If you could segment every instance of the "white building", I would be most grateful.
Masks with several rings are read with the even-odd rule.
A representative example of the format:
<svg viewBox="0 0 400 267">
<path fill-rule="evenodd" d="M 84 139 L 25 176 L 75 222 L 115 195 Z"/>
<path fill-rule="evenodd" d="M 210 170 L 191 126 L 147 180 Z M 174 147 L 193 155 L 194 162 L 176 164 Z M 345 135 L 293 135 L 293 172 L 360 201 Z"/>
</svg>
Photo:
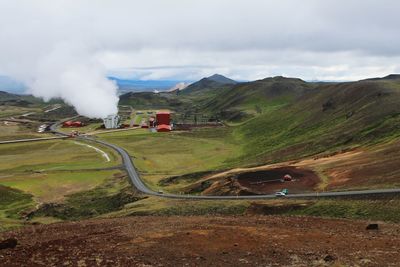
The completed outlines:
<svg viewBox="0 0 400 267">
<path fill-rule="evenodd" d="M 105 118 L 103 119 L 104 125 L 106 129 L 114 129 L 119 127 L 120 125 L 120 120 L 121 120 L 120 116 L 116 115 L 108 115 L 107 118 Z"/>
</svg>

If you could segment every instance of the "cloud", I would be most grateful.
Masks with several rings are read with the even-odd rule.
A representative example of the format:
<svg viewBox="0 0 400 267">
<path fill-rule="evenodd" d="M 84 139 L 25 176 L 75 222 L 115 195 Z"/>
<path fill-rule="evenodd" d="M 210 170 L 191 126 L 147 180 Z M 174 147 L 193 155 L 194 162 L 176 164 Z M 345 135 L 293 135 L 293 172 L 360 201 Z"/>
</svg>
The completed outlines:
<svg viewBox="0 0 400 267">
<path fill-rule="evenodd" d="M 193 80 L 218 72 L 236 79 L 248 80 L 283 74 L 308 79 L 348 80 L 385 75 L 399 70 L 400 48 L 399 17 L 400 2 L 391 0 L 376 1 L 366 0 L 328 1 L 306 0 L 300 4 L 295 1 L 234 0 L 204 1 L 162 0 L 136 1 L 120 0 L 113 1 L 101 0 L 62 1 L 52 0 L 24 1 L 20 0 L 10 1 L 0 0 L 0 38 L 7 41 L 0 43 L 0 74 L 8 75 L 28 83 L 32 91 L 47 98 L 63 95 L 65 90 L 76 93 L 70 87 L 91 78 L 87 88 L 105 87 L 104 92 L 110 92 L 113 85 L 101 78 L 105 73 L 127 77 L 136 77 L 144 79 L 170 79 Z M 62 74 L 77 69 L 83 74 L 73 82 L 60 85 L 60 81 L 70 76 Z M 54 77 L 45 91 L 41 89 L 47 77 Z M 64 49 L 69 56 L 61 57 L 59 51 Z M 77 91 L 82 94 L 85 89 L 81 87 Z"/>
</svg>

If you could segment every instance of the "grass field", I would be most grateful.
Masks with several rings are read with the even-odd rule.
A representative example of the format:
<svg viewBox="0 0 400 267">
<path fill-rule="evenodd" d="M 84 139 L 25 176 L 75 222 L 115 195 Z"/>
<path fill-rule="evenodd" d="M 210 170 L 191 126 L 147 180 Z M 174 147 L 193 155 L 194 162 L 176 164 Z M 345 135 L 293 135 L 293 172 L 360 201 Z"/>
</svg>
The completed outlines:
<svg viewBox="0 0 400 267">
<path fill-rule="evenodd" d="M 95 145 L 108 154 L 111 159 L 110 163 L 99 153 L 93 149 L 82 145 L 75 144 L 73 140 L 57 140 L 53 141 L 46 141 L 26 143 L 6 144 L 0 145 L 0 172 L 4 175 L 11 173 L 29 171 L 69 170 L 111 167 L 120 163 L 120 158 L 111 149 L 97 145 Z"/>
<path fill-rule="evenodd" d="M 0 122 L 0 141 L 14 140 L 17 139 L 36 138 L 52 136 L 50 134 L 44 133 L 38 133 L 36 132 L 37 128 L 30 128 L 27 126 L 15 123 L 9 122 Z"/>
<path fill-rule="evenodd" d="M 30 194 L 34 196 L 35 201 L 42 203 L 47 202 L 55 202 L 63 200 L 66 195 L 81 191 L 84 189 L 90 189 L 102 183 L 107 178 L 111 176 L 115 171 L 112 170 L 108 171 L 65 171 L 61 172 L 51 171 L 40 173 L 32 173 L 11 175 L 0 179 L 0 184 L 8 187 L 17 189 Z"/>
<path fill-rule="evenodd" d="M 5 117 L 21 115 L 32 112 L 37 112 L 41 110 L 40 108 L 24 107 L 14 106 L 4 105 L 0 105 L 0 118 L 4 118 Z"/>
<path fill-rule="evenodd" d="M 74 140 L 59 140 L 55 141 L 48 141 L 27 143 L 7 144 L 0 145 L 0 222 L 3 228 L 7 228 L 22 225 L 21 216 L 41 203 L 62 203 L 69 195 L 91 190 L 103 184 L 115 174 L 121 171 L 112 169 L 106 170 L 121 164 L 120 159 L 112 150 L 101 146 L 90 144 L 99 148 L 109 155 L 110 161 L 106 160 L 100 153 L 82 143 L 76 144 Z"/>
<path fill-rule="evenodd" d="M 102 123 L 91 123 L 82 127 L 70 127 L 62 128 L 64 127 L 59 127 L 58 130 L 65 133 L 70 133 L 74 131 L 77 131 L 81 133 L 89 133 L 95 131 L 104 124 Z"/>
<path fill-rule="evenodd" d="M 226 138 L 229 129 L 223 128 L 214 129 L 201 129 L 189 132 L 151 133 L 149 131 L 142 129 L 134 131 L 114 133 L 101 135 L 102 139 L 118 145 L 126 149 L 133 158 L 135 164 L 145 180 L 151 187 L 156 188 L 159 180 L 166 177 L 186 174 L 196 172 L 223 169 L 230 167 L 226 161 L 240 153 L 240 146 L 232 139 Z"/>
</svg>

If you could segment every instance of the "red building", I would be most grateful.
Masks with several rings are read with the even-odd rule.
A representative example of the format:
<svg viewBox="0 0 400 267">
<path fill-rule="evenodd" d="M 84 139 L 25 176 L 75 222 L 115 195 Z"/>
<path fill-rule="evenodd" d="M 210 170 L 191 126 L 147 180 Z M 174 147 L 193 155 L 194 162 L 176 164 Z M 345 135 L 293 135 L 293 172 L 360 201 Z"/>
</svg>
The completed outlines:
<svg viewBox="0 0 400 267">
<path fill-rule="evenodd" d="M 157 132 L 167 132 L 171 131 L 171 127 L 170 125 L 160 124 L 162 125 L 158 125 L 157 128 Z"/>
<path fill-rule="evenodd" d="M 164 112 L 158 112 L 156 113 L 156 117 L 157 131 L 160 132 L 167 132 L 171 131 L 172 126 L 171 128 L 170 116 L 170 112 L 162 111 Z"/>
<path fill-rule="evenodd" d="M 67 121 L 63 123 L 63 127 L 82 127 L 83 125 L 83 123 L 79 121 Z"/>
<path fill-rule="evenodd" d="M 157 112 L 156 115 L 156 120 L 158 125 L 164 124 L 166 125 L 170 125 L 170 112 L 165 112 L 166 111 L 162 112 Z"/>
</svg>

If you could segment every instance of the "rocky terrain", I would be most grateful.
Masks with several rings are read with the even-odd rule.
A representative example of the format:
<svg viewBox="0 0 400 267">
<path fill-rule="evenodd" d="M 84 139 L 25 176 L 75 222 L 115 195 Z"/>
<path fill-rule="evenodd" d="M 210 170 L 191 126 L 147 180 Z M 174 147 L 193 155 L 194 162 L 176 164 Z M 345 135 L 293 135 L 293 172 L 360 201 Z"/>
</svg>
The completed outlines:
<svg viewBox="0 0 400 267">
<path fill-rule="evenodd" d="M 247 215 L 243 216 L 216 217 L 204 216 L 182 217 L 178 216 L 164 217 L 132 217 L 113 219 L 106 219 L 33 226 L 0 234 L 0 240 L 15 238 L 18 243 L 15 248 L 4 248 L 0 250 L 0 261 L 2 266 L 343 266 L 398 266 L 400 255 L 398 251 L 400 244 L 400 225 L 379 223 L 377 229 L 367 230 L 370 221 L 353 221 L 342 219 L 328 219 L 308 217 L 266 216 Z"/>
</svg>

